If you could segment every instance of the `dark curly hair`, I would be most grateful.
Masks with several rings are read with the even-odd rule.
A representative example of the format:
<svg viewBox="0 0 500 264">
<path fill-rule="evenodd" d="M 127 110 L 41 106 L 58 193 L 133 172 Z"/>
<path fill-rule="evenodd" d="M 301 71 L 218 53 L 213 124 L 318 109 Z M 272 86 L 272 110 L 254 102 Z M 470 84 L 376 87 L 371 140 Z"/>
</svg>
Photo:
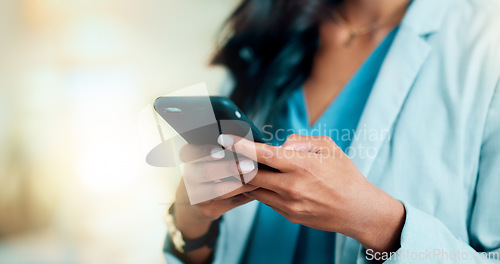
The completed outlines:
<svg viewBox="0 0 500 264">
<path fill-rule="evenodd" d="M 318 26 L 325 20 L 331 19 L 331 10 L 342 1 L 340 0 L 243 0 L 226 22 L 224 29 L 227 35 L 213 57 L 212 64 L 225 66 L 230 72 L 235 82 L 235 86 L 230 98 L 259 125 L 273 122 L 277 111 L 281 108 L 292 91 L 301 86 L 311 72 L 314 56 L 317 50 L 319 42 Z"/>
</svg>

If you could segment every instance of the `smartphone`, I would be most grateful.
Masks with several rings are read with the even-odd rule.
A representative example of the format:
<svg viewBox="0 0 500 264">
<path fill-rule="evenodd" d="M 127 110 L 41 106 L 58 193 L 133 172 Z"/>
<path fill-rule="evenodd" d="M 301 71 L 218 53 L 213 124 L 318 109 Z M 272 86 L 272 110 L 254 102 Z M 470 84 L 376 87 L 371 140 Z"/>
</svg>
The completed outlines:
<svg viewBox="0 0 500 264">
<path fill-rule="evenodd" d="M 225 97 L 215 96 L 206 97 L 204 96 L 196 96 L 174 97 L 167 96 L 157 98 L 154 103 L 154 109 L 174 130 L 190 144 L 205 145 L 217 145 L 217 139 L 220 134 L 230 134 L 242 137 L 249 138 L 249 132 L 255 142 L 267 143 L 262 133 L 236 105 L 229 99 Z"/>
<path fill-rule="evenodd" d="M 220 134 L 229 134 L 238 136 L 249 139 L 248 134 L 252 133 L 253 141 L 263 143 L 268 143 L 263 134 L 239 108 L 229 99 L 225 97 L 215 96 L 206 97 L 204 96 L 195 96 L 175 97 L 168 96 L 157 98 L 154 103 L 154 109 L 174 130 L 190 144 L 203 145 L 218 145 L 217 140 Z M 258 163 L 259 168 L 277 172 L 280 170 Z M 234 157 L 237 161 L 236 153 Z M 244 184 L 243 176 L 241 179 Z"/>
</svg>

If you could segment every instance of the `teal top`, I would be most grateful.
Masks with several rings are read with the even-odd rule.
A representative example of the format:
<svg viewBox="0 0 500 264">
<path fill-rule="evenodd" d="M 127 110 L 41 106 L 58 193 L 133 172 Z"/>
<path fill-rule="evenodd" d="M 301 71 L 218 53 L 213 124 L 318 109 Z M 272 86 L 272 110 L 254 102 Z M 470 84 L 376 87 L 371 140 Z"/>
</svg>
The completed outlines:
<svg viewBox="0 0 500 264">
<path fill-rule="evenodd" d="M 315 124 L 311 126 L 303 89 L 298 89 L 292 94 L 274 126 L 266 131 L 268 135 L 273 133 L 273 145 L 281 145 L 291 133 L 313 136 L 330 136 L 345 153 L 351 142 L 368 97 L 375 82 L 380 68 L 397 32 L 397 27 L 386 38 L 373 52 L 358 70 L 347 84 L 322 114 Z M 294 264 L 313 263 L 318 264 L 334 262 L 334 253 L 335 233 L 317 230 L 304 226 L 300 226 L 299 236 L 295 242 Z M 272 227 L 273 223 L 269 222 L 277 213 L 269 207 L 263 204 L 259 204 L 256 218 L 243 263 L 274 263 L 269 259 L 252 252 L 262 252 L 261 247 L 267 247 L 266 236 L 279 235 L 278 227 Z M 255 232 L 261 228 L 268 228 L 272 232 Z"/>
</svg>

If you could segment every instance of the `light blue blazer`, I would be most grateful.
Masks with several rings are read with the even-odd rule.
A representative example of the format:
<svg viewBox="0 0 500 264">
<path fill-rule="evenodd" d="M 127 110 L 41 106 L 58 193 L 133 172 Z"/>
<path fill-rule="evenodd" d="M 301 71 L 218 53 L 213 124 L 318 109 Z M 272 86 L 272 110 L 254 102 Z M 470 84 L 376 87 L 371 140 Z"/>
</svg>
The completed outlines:
<svg viewBox="0 0 500 264">
<path fill-rule="evenodd" d="M 490 252 L 490 257 L 500 256 L 500 3 L 495 0 L 414 0 L 402 22 L 399 31 L 383 64 L 358 126 L 358 130 L 389 131 L 382 137 L 355 137 L 351 146 L 357 153 L 348 153 L 361 171 L 369 180 L 403 203 L 406 210 L 406 221 L 403 228 L 398 256 L 386 263 L 499 263 L 499 260 L 482 260 L 476 252 Z M 225 214 L 214 257 L 214 263 L 225 264 L 239 263 L 244 255 L 258 203 L 252 202 Z M 269 219 L 269 223 L 279 223 L 260 230 L 267 238 L 263 243 L 274 245 L 258 253 L 263 263 L 291 263 L 299 225 L 276 219 Z M 335 252 L 335 263 L 369 263 L 366 252 L 357 241 L 339 234 L 336 239 Z M 181 263 L 167 250 L 165 255 L 169 264 Z M 452 256 L 469 259 L 465 261 L 456 259 L 452 261 Z"/>
</svg>

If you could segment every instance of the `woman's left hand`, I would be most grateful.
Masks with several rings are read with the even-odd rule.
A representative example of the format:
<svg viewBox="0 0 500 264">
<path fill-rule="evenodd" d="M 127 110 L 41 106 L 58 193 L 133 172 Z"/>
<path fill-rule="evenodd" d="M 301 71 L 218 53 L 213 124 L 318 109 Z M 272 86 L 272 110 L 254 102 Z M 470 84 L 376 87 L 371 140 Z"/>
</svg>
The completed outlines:
<svg viewBox="0 0 500 264">
<path fill-rule="evenodd" d="M 218 142 L 225 147 L 248 157 L 256 157 L 258 162 L 280 170 L 280 172 L 273 172 L 261 169 L 249 183 L 260 188 L 244 194 L 269 206 L 292 222 L 304 225 L 316 229 L 344 234 L 357 240 L 367 249 L 371 249 L 377 252 L 393 252 L 399 248 L 401 232 L 405 219 L 405 209 L 401 203 L 370 182 L 359 170 L 346 154 L 328 137 L 316 137 L 296 135 L 291 135 L 281 147 L 276 147 L 259 143 L 255 143 L 239 137 L 228 135 L 221 135 Z"/>
</svg>

